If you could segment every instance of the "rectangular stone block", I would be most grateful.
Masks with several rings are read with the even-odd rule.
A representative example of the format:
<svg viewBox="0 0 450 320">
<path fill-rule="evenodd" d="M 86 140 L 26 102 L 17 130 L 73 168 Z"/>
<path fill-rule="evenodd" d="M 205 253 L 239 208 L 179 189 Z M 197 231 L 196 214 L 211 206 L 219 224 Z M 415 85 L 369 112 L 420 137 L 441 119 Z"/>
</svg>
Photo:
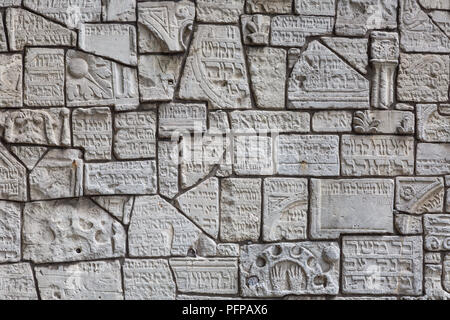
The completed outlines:
<svg viewBox="0 0 450 320">
<path fill-rule="evenodd" d="M 352 135 L 344 135 L 342 138 L 341 155 L 342 175 L 347 176 L 362 176 L 366 175 L 379 176 L 412 175 L 414 172 L 414 137 L 392 136 L 381 135 L 379 136 L 372 136 L 364 135 L 360 136 Z"/>
<path fill-rule="evenodd" d="M 307 112 L 279 111 L 235 111 L 230 113 L 231 122 L 231 126 L 234 132 L 243 133 L 291 133 L 305 133 L 310 131 L 310 116 Z"/>
<path fill-rule="evenodd" d="M 169 262 L 175 276 L 178 290 L 184 293 L 221 294 L 238 294 L 238 258 L 210 258 L 206 259 L 186 258 L 171 258 Z"/>
<path fill-rule="evenodd" d="M 291 294 L 298 295 L 312 294 L 313 295 L 328 294 L 333 295 L 337 294 L 339 289 L 339 270 L 340 250 L 337 242 L 295 242 L 291 243 L 261 244 L 246 245 L 241 248 L 240 265 L 240 276 L 241 294 L 245 297 L 280 297 Z"/>
<path fill-rule="evenodd" d="M 189 132 L 202 132 L 206 130 L 206 105 L 202 104 L 193 104 L 171 103 L 164 103 L 159 106 L 159 136 L 169 138 L 173 135 L 179 136 Z"/>
<path fill-rule="evenodd" d="M 318 132 L 352 132 L 352 122 L 353 116 L 351 112 L 347 111 L 318 111 L 320 112 L 315 112 L 312 118 L 312 127 L 313 131 Z"/>
<path fill-rule="evenodd" d="M 311 179 L 311 236 L 315 239 L 337 239 L 342 234 L 369 233 L 393 233 L 393 216 L 394 186 L 393 180 L 387 179 L 354 179 L 328 180 Z"/>
<path fill-rule="evenodd" d="M 34 48 L 30 48 L 26 51 L 25 60 L 25 72 L 24 103 L 28 106 L 37 106 L 41 107 L 50 106 L 64 106 L 65 100 L 64 84 L 65 74 L 65 54 L 63 49 Z"/>
<path fill-rule="evenodd" d="M 419 175 L 439 175 L 450 174 L 450 144 L 442 144 L 422 143 L 418 143 L 417 146 L 416 169 L 416 173 Z"/>
<path fill-rule="evenodd" d="M 115 115 L 115 128 L 114 153 L 118 159 L 133 159 L 150 158 L 156 156 L 156 127 L 157 117 L 155 112 L 149 111 L 147 112 L 138 112 L 120 113 Z"/>
<path fill-rule="evenodd" d="M 413 214 L 432 213 L 436 213 L 443 212 L 444 202 L 444 183 L 443 178 L 435 177 L 398 177 L 396 180 L 396 190 L 397 188 L 395 207 L 397 210 Z"/>
<path fill-rule="evenodd" d="M 279 135 L 277 143 L 277 152 L 276 165 L 278 174 L 291 175 L 331 176 L 335 176 L 339 175 L 339 137 L 331 135 Z"/>
<path fill-rule="evenodd" d="M 220 203 L 221 210 L 220 225 L 220 238 L 222 241 L 235 242 L 250 240 L 257 241 L 260 236 L 261 210 L 261 179 L 239 178 L 231 178 L 221 180 L 221 187 L 222 189 Z"/>
<path fill-rule="evenodd" d="M 155 194 L 157 189 L 156 164 L 154 160 L 146 161 L 126 161 L 122 162 L 92 163 L 85 165 L 85 194 L 90 195 L 104 195 L 127 194 Z"/>
<path fill-rule="evenodd" d="M 357 294 L 381 294 L 404 295 L 420 295 L 422 291 L 423 267 L 423 257 L 422 238 L 419 236 L 344 236 L 342 244 L 343 259 L 342 282 L 342 289 L 344 293 Z"/>
<path fill-rule="evenodd" d="M 450 250 L 450 214 L 425 214 L 424 217 L 425 250 L 434 251 L 446 251 Z"/>
<path fill-rule="evenodd" d="M 264 196 L 263 213 L 263 241 L 299 240 L 307 238 L 308 191 L 308 180 L 295 178 L 266 178 L 264 181 L 263 198 Z"/>
</svg>

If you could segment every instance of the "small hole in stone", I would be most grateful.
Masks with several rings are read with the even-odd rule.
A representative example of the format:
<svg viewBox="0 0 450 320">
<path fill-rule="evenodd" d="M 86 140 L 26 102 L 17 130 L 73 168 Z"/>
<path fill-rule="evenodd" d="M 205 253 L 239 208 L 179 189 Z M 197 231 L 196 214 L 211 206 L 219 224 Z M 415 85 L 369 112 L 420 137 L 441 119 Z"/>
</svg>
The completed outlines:
<svg viewBox="0 0 450 320">
<path fill-rule="evenodd" d="M 264 267 L 266 264 L 266 260 L 262 257 L 258 257 L 256 260 L 256 265 L 259 267 Z"/>
<path fill-rule="evenodd" d="M 187 256 L 192 257 L 196 257 L 196 253 L 194 249 L 190 248 L 188 251 Z"/>
<path fill-rule="evenodd" d="M 82 252 L 81 248 L 77 248 L 75 251 L 77 252 L 75 253 L 79 253 L 78 254 Z"/>
<path fill-rule="evenodd" d="M 281 254 L 282 250 L 281 246 L 277 245 L 273 247 L 273 255 L 277 256 Z"/>
</svg>

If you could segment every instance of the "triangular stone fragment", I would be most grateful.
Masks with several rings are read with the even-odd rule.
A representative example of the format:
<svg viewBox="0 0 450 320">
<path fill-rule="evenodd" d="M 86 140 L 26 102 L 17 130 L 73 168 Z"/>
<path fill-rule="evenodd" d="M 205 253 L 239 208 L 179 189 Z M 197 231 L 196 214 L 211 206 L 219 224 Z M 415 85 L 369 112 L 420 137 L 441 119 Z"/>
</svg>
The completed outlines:
<svg viewBox="0 0 450 320">
<path fill-rule="evenodd" d="M 368 39 L 351 38 L 329 37 L 321 38 L 327 46 L 340 55 L 353 67 L 365 75 L 367 73 L 368 59 Z"/>
<path fill-rule="evenodd" d="M 193 223 L 179 212 L 168 202 L 158 196 L 140 196 L 136 197 L 128 233 L 129 237 L 129 252 L 131 257 L 152 257 L 175 256 L 187 256 L 190 252 L 198 250 L 199 246 L 204 247 L 204 241 L 207 240 L 213 247 L 213 241 L 205 236 L 201 230 Z"/>
<path fill-rule="evenodd" d="M 360 74 L 329 49 L 317 41 L 313 41 L 303 53 L 295 65 L 289 78 L 288 85 L 288 107 L 298 109 L 323 109 L 329 108 L 340 109 L 344 108 L 365 109 L 369 108 L 369 81 Z"/>
<path fill-rule="evenodd" d="M 181 80 L 179 95 L 181 99 L 208 101 L 210 108 L 215 109 L 244 109 L 251 108 L 250 91 L 248 83 L 247 70 L 245 62 L 241 39 L 240 30 L 237 26 L 223 25 L 199 25 L 195 31 L 193 40 Z"/>
<path fill-rule="evenodd" d="M 8 8 L 6 12 L 6 23 L 10 48 L 10 50 L 17 51 L 23 50 L 25 46 L 67 46 L 72 47 L 76 46 L 77 40 L 77 34 L 74 32 L 56 23 L 50 21 L 38 15 L 23 9 L 17 8 Z"/>
<path fill-rule="evenodd" d="M 132 208 L 133 208 L 134 198 L 133 196 L 99 196 L 97 197 L 92 197 L 92 200 L 105 210 L 121 221 L 125 224 L 129 224 Z"/>
<path fill-rule="evenodd" d="M 25 165 L 29 170 L 33 169 L 37 163 L 42 157 L 47 150 L 48 149 L 44 147 L 24 146 L 13 146 L 12 145 L 11 150 Z"/>
<path fill-rule="evenodd" d="M 416 0 L 400 0 L 400 11 L 399 15 L 400 19 L 400 44 L 402 49 L 407 52 L 422 52 L 445 53 L 450 52 L 450 39 L 432 20 L 421 8 Z"/>
<path fill-rule="evenodd" d="M 219 223 L 219 183 L 217 178 L 213 177 L 201 183 L 197 186 L 178 197 L 177 202 L 181 210 L 207 233 L 212 237 L 216 239 L 218 235 Z"/>
</svg>

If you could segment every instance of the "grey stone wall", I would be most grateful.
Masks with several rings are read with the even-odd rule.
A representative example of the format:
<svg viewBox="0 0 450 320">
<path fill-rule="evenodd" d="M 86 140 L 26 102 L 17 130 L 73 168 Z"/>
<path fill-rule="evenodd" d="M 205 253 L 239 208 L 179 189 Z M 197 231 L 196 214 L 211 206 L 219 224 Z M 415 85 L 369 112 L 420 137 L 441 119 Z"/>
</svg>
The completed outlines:
<svg viewBox="0 0 450 320">
<path fill-rule="evenodd" d="M 450 295 L 450 4 L 448 0 L 207 0 L 185 1 L 85 0 L 0 0 L 0 299 L 190 299 L 239 298 L 340 299 L 448 299 Z"/>
</svg>

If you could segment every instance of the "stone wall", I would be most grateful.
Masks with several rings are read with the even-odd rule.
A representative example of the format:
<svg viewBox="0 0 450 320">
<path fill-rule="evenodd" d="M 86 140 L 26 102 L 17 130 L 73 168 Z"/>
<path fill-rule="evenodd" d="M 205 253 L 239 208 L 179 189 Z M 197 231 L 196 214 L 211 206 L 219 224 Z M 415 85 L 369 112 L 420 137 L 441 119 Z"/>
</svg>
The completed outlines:
<svg viewBox="0 0 450 320">
<path fill-rule="evenodd" d="M 0 0 L 0 299 L 194 299 L 223 298 L 368 299 L 448 299 L 450 295 L 450 4 L 448 0 L 207 0 L 185 1 L 85 0 Z"/>
</svg>

